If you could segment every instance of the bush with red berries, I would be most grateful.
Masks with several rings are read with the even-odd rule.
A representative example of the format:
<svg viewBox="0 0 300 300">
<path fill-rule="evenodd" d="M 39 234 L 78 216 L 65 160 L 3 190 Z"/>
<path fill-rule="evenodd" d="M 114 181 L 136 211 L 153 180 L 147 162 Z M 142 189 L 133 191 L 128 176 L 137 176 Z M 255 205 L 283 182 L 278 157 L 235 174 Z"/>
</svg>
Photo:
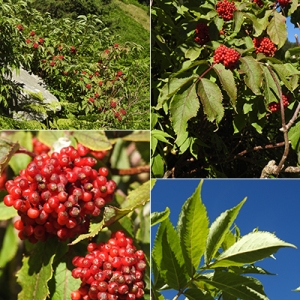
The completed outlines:
<svg viewBox="0 0 300 300">
<path fill-rule="evenodd" d="M 150 120 L 149 113 L 149 54 L 145 58 L 144 48 L 129 41 L 125 44 L 115 43 L 115 37 L 96 15 L 79 16 L 77 20 L 51 19 L 50 15 L 45 16 L 18 0 L 16 3 L 0 7 L 0 16 L 1 40 L 6 42 L 0 44 L 0 62 L 3 67 L 0 77 L 0 106 L 2 113 L 0 125 L 1 129 L 45 129 L 49 128 L 58 129 L 67 129 L 71 128 L 80 129 L 149 129 Z M 39 105 L 32 105 L 32 103 L 21 104 L 25 111 L 24 118 L 13 118 L 14 111 L 21 110 L 15 102 L 14 93 L 21 94 L 20 87 L 14 86 L 10 79 L 11 72 L 21 67 L 41 78 L 47 89 L 56 96 L 59 102 L 50 104 L 46 101 Z M 115 118 L 114 111 L 110 106 L 110 99 L 117 99 L 118 109 L 124 109 L 130 113 L 123 116 L 121 122 Z M 41 122 L 36 116 L 42 112 L 44 120 Z M 60 111 L 55 116 L 52 111 Z"/>
<path fill-rule="evenodd" d="M 0 191 L 0 229 L 4 224 L 7 228 L 1 240 L 1 251 L 11 253 L 2 265 L 10 277 L 12 290 L 0 291 L 1 297 L 12 299 L 31 297 L 33 290 L 39 290 L 39 299 L 63 293 L 70 299 L 149 299 L 149 275 L 148 264 L 150 223 L 149 208 L 150 194 L 149 167 L 145 167 L 145 162 L 149 163 L 149 158 L 142 153 L 149 153 L 149 132 L 100 132 L 96 131 L 52 132 L 45 131 L 37 133 L 19 132 L 1 132 L 0 139 L 2 147 L 0 167 L 5 169 L 0 181 L 5 190 Z M 18 269 L 14 269 L 9 266 L 9 260 L 13 260 Z M 16 255 L 18 250 L 24 257 Z M 14 281 L 14 273 L 18 281 Z"/>
<path fill-rule="evenodd" d="M 300 136 L 299 126 L 300 94 L 299 86 L 300 78 L 300 55 L 298 41 L 287 41 L 290 19 L 296 28 L 299 18 L 300 8 L 297 0 L 281 1 L 254 0 L 250 1 L 231 0 L 201 1 L 196 5 L 188 1 L 180 4 L 180 10 L 174 2 L 156 0 L 152 7 L 153 44 L 152 49 L 152 127 L 153 131 L 152 156 L 152 177 L 190 178 L 217 177 L 251 178 L 262 176 L 264 167 L 274 159 L 278 165 L 275 176 L 298 176 L 281 167 L 283 160 L 286 167 L 298 165 L 297 154 L 300 150 L 299 140 Z M 284 110 L 279 110 L 279 101 L 281 93 L 289 95 L 289 100 L 284 102 Z M 269 148 L 267 155 L 261 151 L 251 151 L 259 145 L 259 149 Z M 288 158 L 284 153 L 284 149 L 289 149 Z M 287 132 L 279 130 L 287 125 Z M 279 143 L 280 147 L 273 147 Z"/>
</svg>

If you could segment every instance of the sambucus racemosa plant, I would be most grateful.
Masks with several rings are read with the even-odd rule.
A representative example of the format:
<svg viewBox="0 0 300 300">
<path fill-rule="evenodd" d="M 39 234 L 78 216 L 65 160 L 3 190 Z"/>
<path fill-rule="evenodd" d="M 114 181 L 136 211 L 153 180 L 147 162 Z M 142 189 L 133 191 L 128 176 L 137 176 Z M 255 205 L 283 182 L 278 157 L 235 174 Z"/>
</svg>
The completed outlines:
<svg viewBox="0 0 300 300">
<path fill-rule="evenodd" d="M 299 13 L 298 1 L 243 1 L 231 0 L 190 1 L 186 2 L 178 1 L 167 2 L 155 0 L 152 7 L 153 44 L 152 61 L 153 113 L 152 117 L 153 139 L 152 156 L 152 171 L 154 176 L 193 177 L 259 177 L 270 160 L 276 161 L 264 176 L 277 175 L 281 172 L 291 172 L 291 169 L 283 168 L 283 164 L 296 166 L 298 162 L 296 155 L 299 150 L 299 123 L 297 119 L 299 111 L 299 56 L 300 48 L 296 43 L 294 48 L 287 49 L 285 45 L 287 38 L 287 17 Z M 292 169 L 298 172 L 299 168 Z"/>
<path fill-rule="evenodd" d="M 239 229 L 234 223 L 239 212 L 245 202 L 246 198 L 234 207 L 223 212 L 210 224 L 207 211 L 201 197 L 201 190 L 203 181 L 201 181 L 193 194 L 184 203 L 175 229 L 172 224 L 169 217 L 170 210 L 168 206 L 164 212 L 152 212 L 151 217 L 152 226 L 159 223 L 152 251 L 152 282 L 151 295 L 154 300 L 160 300 L 165 299 L 160 292 L 167 290 L 174 290 L 174 300 L 183 295 L 188 299 L 229 299 L 233 300 L 242 299 L 250 299 L 255 300 L 268 299 L 261 282 L 256 278 L 248 275 L 255 274 L 272 274 L 257 266 L 256 262 L 265 258 L 269 257 L 283 247 L 289 247 L 296 248 L 293 244 L 287 243 L 279 239 L 272 233 L 263 231 L 255 230 L 241 237 Z"/>
</svg>

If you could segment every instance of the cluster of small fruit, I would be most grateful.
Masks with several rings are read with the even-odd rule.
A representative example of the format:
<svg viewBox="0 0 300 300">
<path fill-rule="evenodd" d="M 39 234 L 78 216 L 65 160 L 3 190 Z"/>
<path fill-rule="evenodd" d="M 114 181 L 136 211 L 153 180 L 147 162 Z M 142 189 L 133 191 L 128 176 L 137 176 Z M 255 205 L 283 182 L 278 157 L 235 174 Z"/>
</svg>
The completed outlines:
<svg viewBox="0 0 300 300">
<path fill-rule="evenodd" d="M 253 38 L 253 42 L 256 49 L 256 53 L 262 53 L 269 57 L 273 57 L 277 49 L 276 48 L 274 44 L 269 38 L 265 37 L 261 37 L 259 38 Z"/>
<path fill-rule="evenodd" d="M 102 167 L 97 170 L 93 168 L 97 162 L 96 158 L 86 156 L 90 150 L 81 145 L 76 149 L 71 146 L 62 148 L 59 152 L 54 152 L 50 155 L 45 153 L 37 156 L 28 164 L 27 168 L 21 171 L 19 176 L 6 182 L 5 187 L 9 194 L 4 197 L 5 205 L 14 207 L 18 212 L 20 219 L 14 222 L 14 226 L 18 230 L 20 239 L 27 239 L 34 244 L 39 240 L 43 241 L 52 236 L 57 236 L 60 240 L 64 240 L 75 237 L 79 234 L 87 232 L 89 224 L 90 217 L 99 215 L 104 205 L 112 200 L 114 191 L 116 188 L 116 183 L 112 180 L 107 179 L 109 172 L 108 168 Z"/>
<path fill-rule="evenodd" d="M 210 41 L 209 30 L 207 24 L 201 22 L 197 24 L 195 31 L 196 37 L 195 35 L 194 41 L 200 45 L 203 45 Z"/>
<path fill-rule="evenodd" d="M 280 110 L 280 103 L 274 102 L 273 102 L 268 105 L 270 111 L 272 112 L 276 112 Z M 285 109 L 289 104 L 289 99 L 286 95 L 282 95 L 283 105 Z"/>
<path fill-rule="evenodd" d="M 233 14 L 237 9 L 234 2 L 228 1 L 229 0 L 225 0 L 217 2 L 217 12 L 220 17 L 225 21 L 228 21 L 233 19 Z"/>
<path fill-rule="evenodd" d="M 223 45 L 221 45 L 215 50 L 214 55 L 214 63 L 221 63 L 227 68 L 232 69 L 236 67 L 239 59 L 240 58 L 240 54 L 235 50 L 227 47 Z"/>
<path fill-rule="evenodd" d="M 75 256 L 72 261 L 75 267 L 72 272 L 73 278 L 80 278 L 82 282 L 79 289 L 71 293 L 71 300 L 78 300 L 99 299 L 114 300 L 120 299 L 129 300 L 139 299 L 143 297 L 145 284 L 143 278 L 146 265 L 144 252 L 136 249 L 131 238 L 126 236 L 123 231 L 118 231 L 113 233 L 107 243 L 101 243 L 97 245 L 96 243 L 89 243 L 87 247 L 88 253 L 85 257 Z"/>
<path fill-rule="evenodd" d="M 284 7 L 288 5 L 291 1 L 289 0 L 277 0 L 277 2 L 281 5 L 279 6 Z"/>
<path fill-rule="evenodd" d="M 33 137 L 32 142 L 33 147 L 33 151 L 34 153 L 39 155 L 44 153 L 48 153 L 51 149 L 51 148 L 43 143 L 35 137 Z M 97 159 L 99 160 L 103 160 L 103 159 L 106 155 L 108 153 L 107 150 L 92 150 L 78 143 L 77 146 L 78 149 L 82 148 L 81 151 L 83 151 L 87 154 L 89 153 Z"/>
</svg>

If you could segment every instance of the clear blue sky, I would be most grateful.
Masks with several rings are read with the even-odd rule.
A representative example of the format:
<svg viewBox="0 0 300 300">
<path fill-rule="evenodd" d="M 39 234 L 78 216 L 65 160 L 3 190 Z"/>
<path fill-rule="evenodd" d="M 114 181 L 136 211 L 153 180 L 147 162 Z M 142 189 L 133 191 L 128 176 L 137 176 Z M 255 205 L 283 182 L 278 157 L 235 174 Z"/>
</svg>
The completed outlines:
<svg viewBox="0 0 300 300">
<path fill-rule="evenodd" d="M 295 36 L 293 35 L 298 34 L 300 40 L 300 30 L 297 26 L 297 28 L 294 28 L 294 26 L 290 21 L 290 17 L 287 19 L 288 39 L 291 42 L 296 42 L 295 37 Z"/>
<path fill-rule="evenodd" d="M 270 272 L 278 274 L 277 276 L 260 275 L 258 278 L 264 285 L 266 293 L 270 300 L 296 299 L 300 299 L 300 293 L 292 292 L 292 290 L 300 286 L 300 181 L 296 180 L 262 179 L 258 180 L 206 179 L 202 186 L 202 200 L 207 209 L 210 223 L 214 221 L 217 216 L 224 211 L 237 205 L 243 198 L 247 196 L 247 200 L 241 209 L 239 214 L 235 222 L 241 231 L 241 235 L 245 235 L 257 227 L 263 231 L 274 232 L 278 238 L 290 243 L 296 245 L 298 249 L 290 248 L 282 248 L 275 255 L 276 260 L 269 258 L 257 263 L 257 265 L 264 268 Z M 159 179 L 152 190 L 151 199 L 152 212 L 157 211 L 163 211 L 168 206 L 171 211 L 171 222 L 176 225 L 182 205 L 187 198 L 191 196 L 199 183 L 199 179 L 182 180 L 184 179 Z M 175 291 L 164 293 L 166 299 L 173 299 Z M 151 232 L 151 240 L 153 241 L 158 226 L 153 226 Z M 183 296 L 178 299 L 184 299 Z"/>
</svg>

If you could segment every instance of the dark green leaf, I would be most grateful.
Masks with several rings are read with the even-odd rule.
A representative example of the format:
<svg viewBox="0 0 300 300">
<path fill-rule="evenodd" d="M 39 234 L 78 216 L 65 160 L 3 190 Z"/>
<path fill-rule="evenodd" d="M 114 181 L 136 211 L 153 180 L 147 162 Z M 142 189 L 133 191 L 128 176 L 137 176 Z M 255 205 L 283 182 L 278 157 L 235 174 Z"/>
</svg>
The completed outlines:
<svg viewBox="0 0 300 300">
<path fill-rule="evenodd" d="M 22 265 L 21 269 L 17 272 L 17 282 L 21 285 L 22 289 L 18 296 L 18 300 L 42 300 L 46 299 L 49 294 L 48 281 L 52 278 L 53 274 L 52 266 L 55 255 L 60 243 L 57 242 L 57 239 L 53 238 L 48 240 L 45 242 L 38 242 L 30 256 L 24 256 L 22 261 Z"/>
<path fill-rule="evenodd" d="M 242 57 L 240 58 L 241 64 L 241 70 L 245 72 L 245 82 L 247 86 L 251 89 L 254 94 L 258 95 L 262 92 L 260 92 L 260 88 L 262 84 L 262 70 L 260 64 L 251 56 L 245 56 L 247 57 Z"/>
<path fill-rule="evenodd" d="M 218 124 L 221 121 L 224 115 L 224 109 L 222 103 L 223 97 L 220 89 L 217 84 L 212 82 L 206 78 L 202 78 L 198 84 L 197 92 L 200 98 L 201 102 L 203 106 L 204 112 L 207 116 L 207 119 L 211 122 L 215 121 L 215 119 Z"/>
<path fill-rule="evenodd" d="M 237 94 L 237 88 L 235 83 L 234 78 L 232 71 L 225 69 L 225 67 L 221 64 L 215 64 L 213 67 L 213 68 L 218 76 L 222 86 L 228 95 L 231 101 L 231 103 L 233 106 L 234 107 L 236 106 Z"/>
<path fill-rule="evenodd" d="M 173 125 L 173 128 L 176 133 L 178 138 L 186 132 L 187 127 L 187 123 L 191 118 L 196 116 L 200 105 L 195 89 L 194 84 L 190 85 L 191 84 L 186 84 L 184 88 L 177 92 L 174 96 L 170 104 L 171 121 Z"/>
</svg>

